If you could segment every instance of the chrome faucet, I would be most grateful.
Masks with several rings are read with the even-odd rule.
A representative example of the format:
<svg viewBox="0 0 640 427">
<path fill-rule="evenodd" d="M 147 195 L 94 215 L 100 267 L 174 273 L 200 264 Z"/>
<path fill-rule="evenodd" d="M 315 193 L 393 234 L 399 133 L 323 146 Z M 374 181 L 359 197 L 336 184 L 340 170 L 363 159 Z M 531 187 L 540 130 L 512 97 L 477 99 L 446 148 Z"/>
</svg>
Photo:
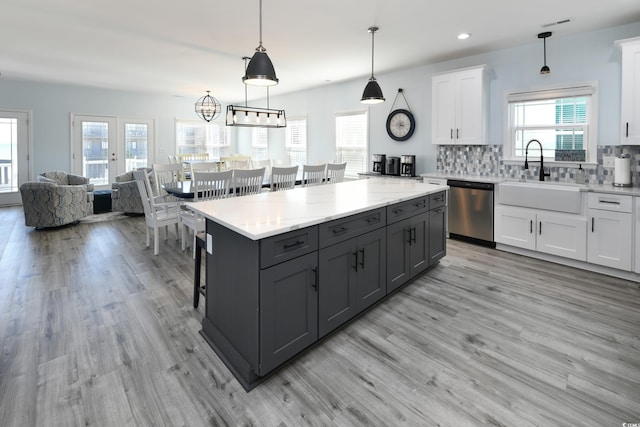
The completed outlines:
<svg viewBox="0 0 640 427">
<path fill-rule="evenodd" d="M 543 148 L 541 142 L 536 139 L 531 139 L 527 144 L 525 150 L 525 160 L 524 169 L 527 170 L 529 169 L 528 164 L 528 148 L 531 143 L 534 142 L 538 143 L 540 147 L 540 166 L 539 179 L 540 181 L 544 181 L 545 176 L 550 178 L 550 173 L 545 173 L 544 171 L 543 156 Z"/>
</svg>

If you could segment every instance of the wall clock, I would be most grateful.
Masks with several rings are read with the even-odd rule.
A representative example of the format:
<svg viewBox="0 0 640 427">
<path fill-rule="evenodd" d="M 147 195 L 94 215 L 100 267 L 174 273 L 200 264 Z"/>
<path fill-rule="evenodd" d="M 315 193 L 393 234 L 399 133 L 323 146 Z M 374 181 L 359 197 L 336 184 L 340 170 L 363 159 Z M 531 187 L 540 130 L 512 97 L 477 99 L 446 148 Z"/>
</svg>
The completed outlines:
<svg viewBox="0 0 640 427">
<path fill-rule="evenodd" d="M 398 109 L 391 112 L 387 118 L 386 127 L 388 135 L 393 139 L 397 141 L 404 141 L 410 138 L 413 134 L 415 130 L 415 119 L 413 115 L 410 111 L 403 109 Z"/>
<path fill-rule="evenodd" d="M 403 91 L 403 89 L 399 88 L 391 108 L 392 111 L 389 113 L 386 124 L 386 129 L 389 136 L 396 141 L 405 141 L 411 137 L 415 130 L 415 119 L 412 113 Z M 399 95 L 401 95 L 407 105 L 407 109 L 394 109 L 397 100 Z"/>
</svg>

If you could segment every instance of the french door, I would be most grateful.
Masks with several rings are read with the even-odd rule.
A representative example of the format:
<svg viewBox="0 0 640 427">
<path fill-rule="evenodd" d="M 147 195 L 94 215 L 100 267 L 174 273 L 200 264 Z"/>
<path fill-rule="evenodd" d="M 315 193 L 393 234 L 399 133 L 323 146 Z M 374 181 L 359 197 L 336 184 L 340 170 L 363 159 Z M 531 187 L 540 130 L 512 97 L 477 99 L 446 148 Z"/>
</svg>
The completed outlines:
<svg viewBox="0 0 640 427">
<path fill-rule="evenodd" d="M 6 206 L 20 204 L 21 200 L 19 189 L 20 184 L 29 181 L 29 156 L 30 148 L 29 125 L 30 113 L 22 111 L 12 111 L 0 110 L 0 206 Z"/>
<path fill-rule="evenodd" d="M 73 157 L 74 173 L 87 177 L 98 188 L 109 188 L 117 175 L 137 168 L 151 166 L 152 160 L 154 133 L 154 120 L 126 119 L 113 117 L 78 115 L 72 115 L 73 141 Z"/>
</svg>

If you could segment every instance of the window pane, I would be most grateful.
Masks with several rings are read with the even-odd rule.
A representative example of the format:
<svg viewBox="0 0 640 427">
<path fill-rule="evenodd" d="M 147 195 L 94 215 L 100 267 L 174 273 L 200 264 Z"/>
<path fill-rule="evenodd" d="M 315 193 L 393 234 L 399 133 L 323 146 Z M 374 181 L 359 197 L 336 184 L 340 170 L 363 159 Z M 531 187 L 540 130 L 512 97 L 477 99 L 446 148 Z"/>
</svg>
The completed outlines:
<svg viewBox="0 0 640 427">
<path fill-rule="evenodd" d="M 208 153 L 210 159 L 218 159 L 221 157 L 229 156 L 230 148 L 230 131 L 224 124 L 218 123 L 208 123 L 197 121 L 176 121 L 176 154 L 189 154 Z"/>
<path fill-rule="evenodd" d="M 307 163 L 307 119 L 292 119 L 288 121 L 285 133 L 285 146 L 287 154 L 288 162 L 291 165 L 297 165 L 301 166 Z"/>
<path fill-rule="evenodd" d="M 367 171 L 368 155 L 367 113 L 364 112 L 347 115 L 342 115 L 336 116 L 336 162 L 347 162 L 345 174 L 347 176 L 356 177 L 358 173 Z"/>
<path fill-rule="evenodd" d="M 126 170 L 128 171 L 148 166 L 148 125 L 140 123 L 125 123 L 125 154 Z"/>
<path fill-rule="evenodd" d="M 14 192 L 18 190 L 17 169 L 17 127 L 18 121 L 14 118 L 0 118 L 0 192 Z"/>
<path fill-rule="evenodd" d="M 109 126 L 107 122 L 96 122 L 82 121 L 82 128 L 83 166 L 83 176 L 89 178 L 90 182 L 96 185 L 104 185 L 108 184 L 108 158 Z"/>
</svg>

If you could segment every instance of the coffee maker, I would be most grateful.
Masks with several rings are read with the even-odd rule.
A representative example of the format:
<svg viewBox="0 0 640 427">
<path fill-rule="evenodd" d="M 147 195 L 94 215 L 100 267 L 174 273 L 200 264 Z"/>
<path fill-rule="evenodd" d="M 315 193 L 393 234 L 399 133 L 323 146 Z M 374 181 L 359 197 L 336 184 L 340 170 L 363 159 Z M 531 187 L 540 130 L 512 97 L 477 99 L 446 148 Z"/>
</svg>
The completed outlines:
<svg viewBox="0 0 640 427">
<path fill-rule="evenodd" d="M 397 176 L 400 175 L 400 157 L 388 157 L 387 159 L 386 174 L 389 175 L 393 175 Z"/>
<path fill-rule="evenodd" d="M 407 177 L 416 177 L 415 159 L 415 155 L 402 155 L 401 158 L 400 175 Z"/>
<path fill-rule="evenodd" d="M 372 157 L 372 161 L 373 165 L 372 169 L 372 173 L 385 175 L 386 157 L 386 155 L 382 154 L 373 154 Z"/>
</svg>

